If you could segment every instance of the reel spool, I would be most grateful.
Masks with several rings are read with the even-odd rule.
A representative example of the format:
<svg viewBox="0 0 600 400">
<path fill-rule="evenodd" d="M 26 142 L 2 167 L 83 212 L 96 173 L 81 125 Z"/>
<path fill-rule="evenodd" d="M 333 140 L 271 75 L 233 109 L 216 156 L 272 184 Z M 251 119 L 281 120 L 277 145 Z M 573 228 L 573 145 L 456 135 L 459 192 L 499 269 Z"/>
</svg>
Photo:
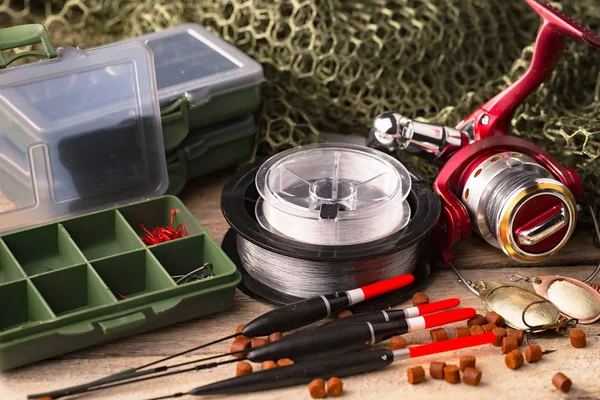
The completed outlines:
<svg viewBox="0 0 600 400">
<path fill-rule="evenodd" d="M 512 151 L 496 153 L 484 159 L 474 167 L 472 172 L 465 175 L 461 197 L 471 217 L 473 229 L 489 243 L 505 252 L 509 257 L 522 262 L 542 262 L 560 250 L 574 233 L 577 217 L 577 206 L 575 198 L 567 186 L 558 180 L 546 169 L 524 154 Z"/>
<path fill-rule="evenodd" d="M 387 307 L 410 295 L 430 277 L 437 260 L 432 257 L 436 252 L 432 233 L 440 217 L 441 203 L 424 179 L 385 153 L 362 146 L 335 144 L 318 144 L 289 150 L 274 156 L 261 165 L 251 165 L 239 171 L 225 186 L 221 201 L 222 211 L 231 227 L 223 242 L 223 249 L 238 267 L 243 277 L 240 288 L 248 294 L 278 305 L 286 304 L 315 295 L 348 290 L 405 273 L 412 273 L 416 279 L 410 286 L 358 305 L 362 309 Z"/>
</svg>

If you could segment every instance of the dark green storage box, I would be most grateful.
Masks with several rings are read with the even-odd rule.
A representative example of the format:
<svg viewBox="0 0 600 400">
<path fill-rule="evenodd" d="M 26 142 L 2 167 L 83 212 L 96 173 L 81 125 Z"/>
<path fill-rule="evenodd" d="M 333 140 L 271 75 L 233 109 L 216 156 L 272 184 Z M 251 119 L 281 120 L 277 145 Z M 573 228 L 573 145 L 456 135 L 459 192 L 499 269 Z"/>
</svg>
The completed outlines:
<svg viewBox="0 0 600 400">
<path fill-rule="evenodd" d="M 176 197 L 166 196 L 0 236 L 0 370 L 4 370 L 93 345 L 224 310 L 233 305 L 235 287 L 241 278 L 234 265 Z M 147 226 L 169 226 L 170 209 L 176 209 L 175 225 L 184 222 L 189 233 L 187 237 L 147 247 L 140 239 L 140 224 Z M 212 263 L 214 275 L 210 278 L 179 284 L 175 283 L 182 276 L 202 266 L 206 262 Z"/>
<path fill-rule="evenodd" d="M 0 59 L 0 370 L 5 370 L 89 346 L 227 309 L 233 304 L 235 287 L 241 278 L 235 267 L 177 197 L 162 196 L 169 184 L 152 53 L 146 45 L 135 41 L 87 51 L 69 48 L 53 50 L 43 27 L 32 24 L 1 31 L 0 51 L 40 41 L 46 45 L 48 59 L 5 69 Z M 175 226 L 183 223 L 188 230 L 185 237 L 150 246 L 142 242 L 143 226 L 150 230 L 170 225 L 172 209 Z M 187 282 L 181 278 L 205 264 L 211 263 L 213 275 Z"/>
<path fill-rule="evenodd" d="M 127 40 L 119 43 L 134 41 L 146 43 L 153 51 L 161 112 L 165 150 L 171 151 L 178 147 L 190 132 L 216 123 L 237 118 L 255 112 L 259 107 L 261 86 L 264 79 L 262 66 L 254 60 L 233 46 L 209 32 L 198 24 L 185 24 L 177 27 Z"/>
<path fill-rule="evenodd" d="M 188 136 L 177 150 L 167 157 L 167 161 L 169 177 L 169 194 L 177 194 L 183 189 L 187 180 L 206 175 L 224 168 L 240 165 L 250 160 L 253 153 L 257 132 L 257 125 L 254 115 L 247 115 L 246 117 L 224 122 L 194 131 Z"/>
</svg>

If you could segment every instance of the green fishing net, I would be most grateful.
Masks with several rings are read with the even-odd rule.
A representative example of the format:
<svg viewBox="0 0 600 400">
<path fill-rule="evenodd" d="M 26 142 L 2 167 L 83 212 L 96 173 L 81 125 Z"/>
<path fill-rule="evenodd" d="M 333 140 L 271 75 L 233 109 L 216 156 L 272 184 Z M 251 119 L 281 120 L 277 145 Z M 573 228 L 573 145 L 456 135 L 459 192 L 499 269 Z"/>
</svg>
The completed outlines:
<svg viewBox="0 0 600 400">
<path fill-rule="evenodd" d="M 386 110 L 396 111 L 412 118 L 453 126 L 484 102 L 520 76 L 527 67 L 541 19 L 523 0 L 492 1 L 486 0 L 368 0 L 364 2 L 337 0 L 204 0 L 142 0 L 132 1 L 110 0 L 25 1 L 3 0 L 0 6 L 0 27 L 35 22 L 45 23 L 56 45 L 75 45 L 86 48 L 190 22 L 201 23 L 214 33 L 240 48 L 264 65 L 266 80 L 260 120 L 261 134 L 257 152 L 273 153 L 296 145 L 318 141 L 320 132 L 366 135 L 375 116 Z M 600 194 L 600 122 L 600 53 L 579 42 L 569 41 L 564 55 L 552 77 L 530 96 L 514 116 L 512 133 L 539 143 L 567 166 L 574 166 L 581 174 L 590 194 Z M 566 0 L 554 5 L 596 33 L 600 33 L 600 5 L 597 0 Z M 429 174 L 434 172 L 422 163 L 417 164 Z"/>
</svg>

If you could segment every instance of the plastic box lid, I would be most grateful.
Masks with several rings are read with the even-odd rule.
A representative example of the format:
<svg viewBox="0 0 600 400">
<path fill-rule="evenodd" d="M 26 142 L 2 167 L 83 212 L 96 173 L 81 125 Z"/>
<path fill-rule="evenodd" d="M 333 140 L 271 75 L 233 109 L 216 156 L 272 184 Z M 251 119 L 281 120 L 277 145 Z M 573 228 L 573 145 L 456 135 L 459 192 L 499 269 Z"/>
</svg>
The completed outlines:
<svg viewBox="0 0 600 400">
<path fill-rule="evenodd" d="M 161 107 L 167 106 L 186 95 L 192 108 L 209 101 L 213 95 L 261 84 L 264 80 L 263 70 L 261 65 L 238 49 L 225 41 L 217 37 L 198 24 L 184 24 L 174 28 L 141 36 L 121 43 L 133 41 L 141 41 L 146 43 L 151 49 L 154 55 L 159 97 Z"/>
<path fill-rule="evenodd" d="M 0 232 L 36 225 L 95 210 L 161 195 L 166 191 L 168 180 L 152 51 L 144 43 L 128 42 L 87 51 L 71 48 L 59 48 L 54 58 L 0 70 L 0 204 Z M 8 48 L 2 42 L 4 31 L 0 31 L 0 48 Z M 17 42 L 9 40 L 11 48 Z"/>
</svg>

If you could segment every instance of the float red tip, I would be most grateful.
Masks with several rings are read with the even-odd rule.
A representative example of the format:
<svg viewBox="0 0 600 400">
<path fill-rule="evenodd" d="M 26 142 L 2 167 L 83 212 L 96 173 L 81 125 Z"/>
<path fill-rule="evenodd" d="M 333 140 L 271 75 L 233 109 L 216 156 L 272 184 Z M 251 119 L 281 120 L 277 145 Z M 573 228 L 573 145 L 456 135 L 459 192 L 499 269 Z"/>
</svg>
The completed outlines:
<svg viewBox="0 0 600 400">
<path fill-rule="evenodd" d="M 382 294 L 396 290 L 406 286 L 412 283 L 414 279 L 413 275 L 408 274 L 398 276 L 369 285 L 363 287 L 358 289 L 362 291 L 364 295 L 364 300 L 376 297 Z"/>
<path fill-rule="evenodd" d="M 461 302 L 458 298 L 450 298 L 448 299 L 442 300 L 426 304 L 421 305 L 416 307 L 419 311 L 419 315 L 430 314 L 436 312 L 453 308 L 459 306 Z"/>
<path fill-rule="evenodd" d="M 409 348 L 410 358 L 425 356 L 445 352 L 457 350 L 464 348 L 494 343 L 495 335 L 492 331 L 487 333 L 448 340 L 412 347 Z"/>
<path fill-rule="evenodd" d="M 425 329 L 436 326 L 440 326 L 454 322 L 466 320 L 471 318 L 476 315 L 476 310 L 473 308 L 462 308 L 433 314 L 429 314 L 422 317 L 425 322 Z"/>
</svg>

